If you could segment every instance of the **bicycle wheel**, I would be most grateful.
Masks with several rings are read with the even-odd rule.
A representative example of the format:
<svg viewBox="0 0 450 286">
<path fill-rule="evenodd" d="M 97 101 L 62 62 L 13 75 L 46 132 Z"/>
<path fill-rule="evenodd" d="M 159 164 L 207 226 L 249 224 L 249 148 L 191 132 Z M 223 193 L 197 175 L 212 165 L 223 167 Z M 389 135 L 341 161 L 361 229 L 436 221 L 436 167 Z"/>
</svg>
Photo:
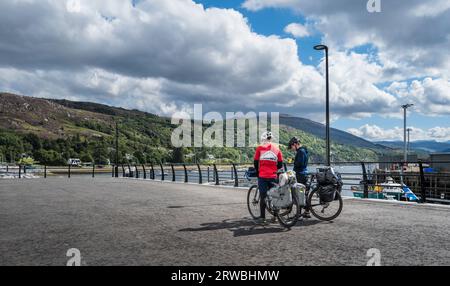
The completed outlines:
<svg viewBox="0 0 450 286">
<path fill-rule="evenodd" d="M 293 201 L 291 206 L 289 208 L 283 209 L 277 211 L 277 217 L 279 222 L 283 227 L 290 228 L 295 225 L 298 221 L 300 216 L 300 206 L 299 206 L 297 197 L 293 194 L 292 199 Z"/>
<path fill-rule="evenodd" d="M 259 190 L 257 185 L 252 185 L 249 189 L 247 196 L 247 204 L 249 212 L 253 219 L 256 219 L 260 217 L 260 197 Z M 269 214 L 274 215 L 273 210 L 269 208 L 269 207 L 266 203 L 266 209 Z"/>
<path fill-rule="evenodd" d="M 319 188 L 315 188 L 310 194 L 308 198 L 308 206 L 312 215 L 318 219 L 324 221 L 331 221 L 339 216 L 343 208 L 343 201 L 341 196 L 339 192 L 336 192 L 336 196 L 335 200 L 327 203 L 321 202 L 319 194 Z"/>
<path fill-rule="evenodd" d="M 260 214 L 260 198 L 259 191 L 257 185 L 252 185 L 249 189 L 247 196 L 247 204 L 249 212 L 253 219 L 259 218 Z"/>
</svg>

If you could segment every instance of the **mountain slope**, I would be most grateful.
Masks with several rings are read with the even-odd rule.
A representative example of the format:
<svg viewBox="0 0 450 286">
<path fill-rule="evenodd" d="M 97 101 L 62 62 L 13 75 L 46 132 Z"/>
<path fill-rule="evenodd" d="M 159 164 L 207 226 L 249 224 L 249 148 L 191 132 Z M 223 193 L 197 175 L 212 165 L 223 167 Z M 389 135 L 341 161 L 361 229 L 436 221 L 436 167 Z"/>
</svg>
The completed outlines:
<svg viewBox="0 0 450 286">
<path fill-rule="evenodd" d="M 450 149 L 450 142 L 438 142 L 433 140 L 427 141 L 429 140 L 422 140 L 418 141 L 414 141 L 410 142 L 410 148 L 413 150 L 419 150 L 429 152 L 448 152 Z M 376 143 L 397 149 L 403 149 L 404 147 L 404 142 L 402 141 L 379 141 L 381 142 L 376 142 Z"/>
<path fill-rule="evenodd" d="M 115 127 L 115 122 L 119 122 L 119 136 L 120 161 L 137 163 L 177 161 L 183 160 L 187 161 L 195 159 L 205 162 L 212 158 L 220 158 L 219 162 L 240 161 L 252 162 L 254 148 L 184 148 L 180 150 L 174 149 L 171 144 L 171 133 L 177 126 L 172 125 L 168 118 L 135 110 L 129 110 L 88 102 L 74 102 L 66 100 L 43 99 L 0 93 L 0 155 L 9 161 L 18 159 L 22 154 L 26 154 L 43 163 L 54 164 L 63 164 L 69 158 L 80 158 L 84 161 L 94 161 L 98 164 L 104 164 L 110 161 L 114 161 L 115 155 L 114 147 Z M 280 141 L 282 150 L 287 159 L 294 154 L 288 152 L 285 146 L 292 136 L 300 136 L 303 142 L 309 149 L 313 161 L 323 161 L 324 157 L 325 143 L 322 136 L 316 136 L 307 132 L 288 126 L 292 122 L 281 121 L 280 126 Z M 332 146 L 333 160 L 373 160 L 377 158 L 376 148 L 360 139 L 353 138 L 353 141 L 358 141 L 360 146 L 365 144 L 370 148 L 363 148 L 349 144 L 341 144 L 333 139 Z M 305 123 L 304 129 L 309 130 L 318 124 L 311 121 L 300 121 Z M 350 136 L 334 131 L 341 137 Z M 293 118 L 293 122 L 299 123 Z"/>
<path fill-rule="evenodd" d="M 303 131 L 307 133 L 311 134 L 320 138 L 325 138 L 326 131 L 326 127 L 322 124 L 308 119 L 290 116 L 288 115 L 280 115 L 280 123 Z M 357 147 L 368 148 L 376 150 L 386 150 L 390 149 L 384 146 L 375 144 L 371 142 L 343 131 L 334 128 L 330 128 L 330 136 L 332 140 L 339 144 L 349 145 Z"/>
</svg>

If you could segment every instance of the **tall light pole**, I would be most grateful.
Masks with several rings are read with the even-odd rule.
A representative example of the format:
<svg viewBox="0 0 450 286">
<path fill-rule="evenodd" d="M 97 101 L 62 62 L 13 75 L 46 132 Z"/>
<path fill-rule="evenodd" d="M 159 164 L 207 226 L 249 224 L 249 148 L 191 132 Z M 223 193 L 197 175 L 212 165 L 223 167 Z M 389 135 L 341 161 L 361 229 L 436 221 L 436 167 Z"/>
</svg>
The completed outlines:
<svg viewBox="0 0 450 286">
<path fill-rule="evenodd" d="M 116 131 L 115 142 L 115 175 L 116 179 L 118 177 L 119 167 L 118 168 L 119 162 L 119 135 L 118 122 L 116 121 L 115 127 Z"/>
<path fill-rule="evenodd" d="M 407 109 L 415 105 L 413 104 L 406 104 L 401 106 L 403 108 L 404 112 L 404 161 L 406 164 L 407 160 L 407 125 L 406 121 L 407 113 Z"/>
<path fill-rule="evenodd" d="M 328 51 L 328 47 L 325 45 L 317 45 L 313 47 L 316 50 L 325 50 L 326 62 L 326 160 L 327 166 L 331 166 L 331 160 L 330 135 L 330 122 L 329 95 L 329 68 Z"/>
<path fill-rule="evenodd" d="M 410 152 L 410 133 L 412 130 L 412 128 L 407 128 L 407 152 L 408 156 Z"/>
</svg>

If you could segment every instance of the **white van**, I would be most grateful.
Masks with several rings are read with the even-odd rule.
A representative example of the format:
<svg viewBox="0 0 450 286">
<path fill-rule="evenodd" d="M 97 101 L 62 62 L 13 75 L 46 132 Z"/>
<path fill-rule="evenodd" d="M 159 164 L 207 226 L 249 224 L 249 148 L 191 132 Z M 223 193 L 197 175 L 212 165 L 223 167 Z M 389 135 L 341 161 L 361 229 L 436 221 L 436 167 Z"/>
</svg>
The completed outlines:
<svg viewBox="0 0 450 286">
<path fill-rule="evenodd" d="M 80 167 L 81 165 L 81 160 L 79 159 L 74 159 L 72 158 L 68 160 L 68 165 L 73 166 Z"/>
</svg>

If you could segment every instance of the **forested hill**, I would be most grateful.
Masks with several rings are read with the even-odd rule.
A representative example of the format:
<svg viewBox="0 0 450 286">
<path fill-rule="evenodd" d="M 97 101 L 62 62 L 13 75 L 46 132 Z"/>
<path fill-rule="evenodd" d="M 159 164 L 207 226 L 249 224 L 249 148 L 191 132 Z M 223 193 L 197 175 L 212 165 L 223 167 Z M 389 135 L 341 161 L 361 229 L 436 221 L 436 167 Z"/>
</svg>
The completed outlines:
<svg viewBox="0 0 450 286">
<path fill-rule="evenodd" d="M 130 110 L 94 103 L 49 99 L 43 99 L 4 93 L 0 93 L 0 160 L 15 161 L 26 155 L 41 163 L 52 164 L 65 164 L 68 158 L 79 158 L 85 162 L 95 161 L 98 165 L 114 161 L 114 150 L 115 122 L 119 122 L 119 136 L 120 162 L 148 163 L 167 162 L 171 161 L 178 162 L 210 162 L 251 161 L 254 148 L 192 148 L 174 149 L 170 142 L 172 130 L 176 127 L 171 124 L 169 119 L 137 110 Z M 310 151 L 312 160 L 321 161 L 324 157 L 324 140 L 310 128 L 307 122 L 302 126 L 295 118 L 288 121 L 281 118 L 280 143 L 285 145 L 291 136 L 300 136 Z M 332 142 L 333 160 L 375 160 L 380 150 L 376 145 L 367 144 L 364 148 L 352 145 L 351 141 L 360 142 L 365 140 L 355 140 L 353 135 L 348 134 L 352 139 L 339 144 L 343 140 Z M 286 157 L 292 156 L 282 145 Z"/>
<path fill-rule="evenodd" d="M 281 124 L 295 128 L 316 136 L 321 137 L 325 136 L 326 130 L 325 125 L 308 119 L 298 117 L 294 117 L 289 115 L 280 115 L 280 124 Z M 368 148 L 376 150 L 389 150 L 389 148 L 385 146 L 380 144 L 376 144 L 354 135 L 344 131 L 332 128 L 330 130 L 330 136 L 335 142 L 339 144 L 350 145 L 357 147 Z"/>
</svg>

